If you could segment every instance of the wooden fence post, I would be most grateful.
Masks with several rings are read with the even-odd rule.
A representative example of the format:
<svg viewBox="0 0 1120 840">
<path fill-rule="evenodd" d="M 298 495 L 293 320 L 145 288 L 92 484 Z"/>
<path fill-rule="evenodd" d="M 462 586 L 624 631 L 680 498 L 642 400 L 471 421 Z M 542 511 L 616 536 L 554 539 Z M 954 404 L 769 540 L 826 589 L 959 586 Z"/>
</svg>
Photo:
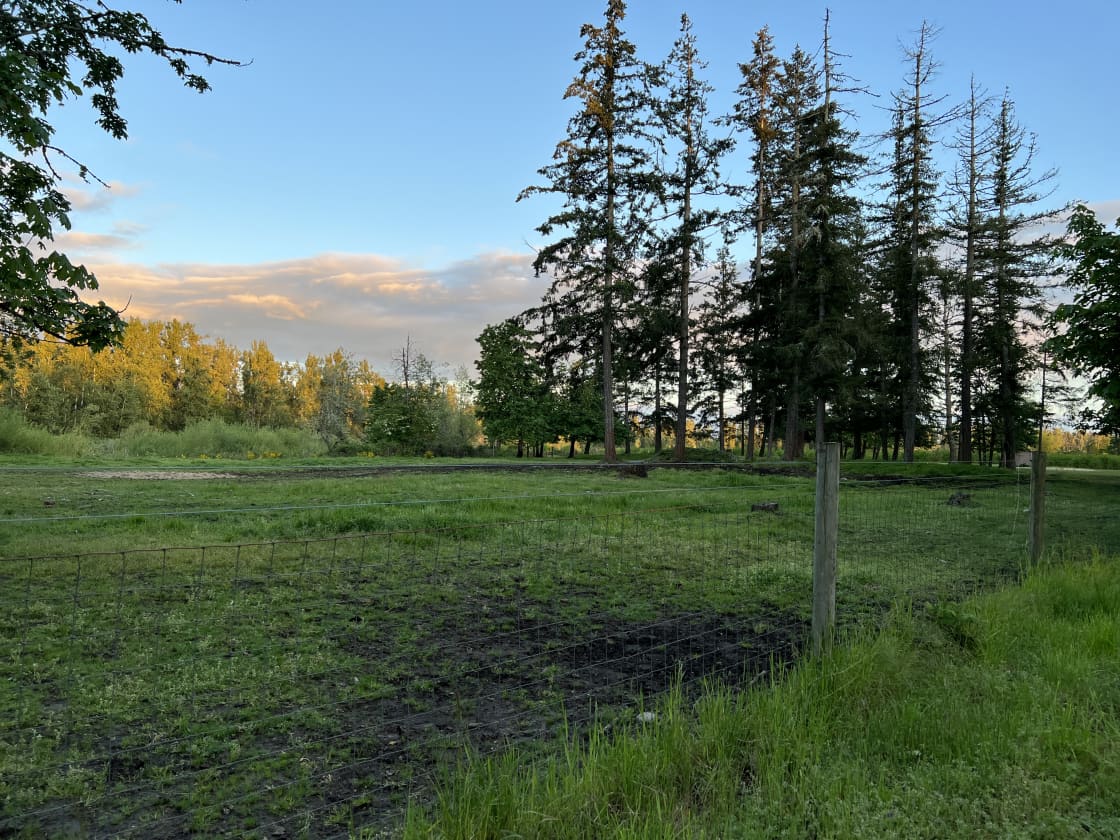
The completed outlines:
<svg viewBox="0 0 1120 840">
<path fill-rule="evenodd" d="M 836 575 L 836 562 L 839 516 L 839 481 L 840 443 L 827 443 L 817 454 L 817 476 L 815 506 L 815 525 L 813 587 L 812 644 L 814 656 L 818 656 L 830 646 L 835 623 Z"/>
<path fill-rule="evenodd" d="M 1046 453 L 1042 451 L 1037 451 L 1032 454 L 1031 471 L 1031 488 L 1029 550 L 1030 561 L 1032 566 L 1037 564 L 1041 559 L 1045 546 L 1045 493 L 1046 471 Z"/>
</svg>

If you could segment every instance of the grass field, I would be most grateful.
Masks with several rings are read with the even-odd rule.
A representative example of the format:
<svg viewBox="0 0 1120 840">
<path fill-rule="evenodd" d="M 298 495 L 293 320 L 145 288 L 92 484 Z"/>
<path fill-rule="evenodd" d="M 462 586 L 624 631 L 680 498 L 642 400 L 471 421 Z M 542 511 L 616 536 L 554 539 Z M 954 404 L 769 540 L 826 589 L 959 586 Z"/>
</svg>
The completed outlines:
<svg viewBox="0 0 1120 840">
<path fill-rule="evenodd" d="M 226 464 L 147 461 L 130 464 L 37 465 L 8 462 L 0 495 L 0 609 L 3 615 L 0 697 L 0 834 L 20 836 L 345 836 L 358 827 L 393 830 L 409 803 L 429 797 L 434 775 L 468 748 L 486 753 L 514 744 L 539 752 L 590 720 L 622 716 L 679 680 L 687 692 L 706 678 L 749 683 L 801 650 L 810 614 L 813 484 L 807 476 L 723 470 L 650 470 L 647 478 L 615 470 L 519 470 L 420 465 L 393 472 L 358 462 Z M 926 466 L 919 475 L 875 475 L 863 464 L 850 470 L 841 495 L 839 619 L 845 629 L 880 621 L 899 598 L 919 603 L 955 598 L 1017 578 L 1024 555 L 1027 488 L 1024 475 Z M 1057 473 L 1050 484 L 1050 538 L 1062 550 L 1120 546 L 1120 479 L 1104 473 Z M 778 502 L 778 512 L 750 510 L 755 502 Z M 963 506 L 946 502 L 963 487 L 970 496 Z"/>
<path fill-rule="evenodd" d="M 498 757 L 470 759 L 444 780 L 436 807 L 412 811 L 405 837 L 458 839 L 488 837 L 766 838 L 1114 838 L 1120 833 L 1120 570 L 1115 559 L 1034 569 L 1025 584 L 925 613 L 894 610 L 881 632 L 866 633 L 819 661 L 802 660 L 773 684 L 744 692 L 715 687 L 692 702 L 679 691 L 670 691 L 645 718 L 583 740 L 571 739 L 552 755 L 537 760 L 515 749 Z"/>
</svg>

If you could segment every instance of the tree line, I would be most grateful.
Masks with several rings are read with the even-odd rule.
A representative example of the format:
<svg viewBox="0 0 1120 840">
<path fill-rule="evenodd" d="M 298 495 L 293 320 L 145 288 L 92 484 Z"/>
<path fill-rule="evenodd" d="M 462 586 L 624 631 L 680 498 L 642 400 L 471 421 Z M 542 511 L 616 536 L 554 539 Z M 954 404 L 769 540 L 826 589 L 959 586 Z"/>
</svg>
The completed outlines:
<svg viewBox="0 0 1120 840">
<path fill-rule="evenodd" d="M 29 423 L 57 434 L 79 432 L 102 438 L 117 438 L 139 423 L 161 431 L 179 431 L 196 421 L 218 419 L 257 428 L 304 428 L 318 437 L 330 452 L 367 450 L 382 454 L 462 454 L 478 443 L 478 430 L 463 388 L 436 375 L 432 364 L 409 343 L 396 357 L 399 381 L 389 382 L 362 360 L 357 360 L 341 348 L 322 357 L 310 353 L 302 363 L 280 362 L 264 341 L 254 341 L 248 350 L 202 337 L 191 323 L 127 320 L 119 342 L 95 353 L 90 347 L 59 342 L 0 339 L 0 405 L 16 411 Z"/>
<path fill-rule="evenodd" d="M 659 450 L 663 430 L 674 430 L 674 455 L 681 459 L 690 433 L 714 438 L 722 450 L 733 431 L 745 456 L 776 453 L 797 459 L 810 441 L 841 440 L 850 456 L 913 460 L 916 446 L 946 445 L 953 460 L 1011 465 L 1015 452 L 1036 442 L 1049 408 L 1035 387 L 1042 365 L 1040 341 L 1045 319 L 1044 281 L 1055 272 L 1055 242 L 1039 229 L 1068 208 L 1045 208 L 1055 172 L 1038 167 L 1035 136 L 1018 121 L 1010 93 L 991 98 L 975 80 L 955 104 L 936 88 L 935 31 L 924 22 L 903 54 L 900 84 L 886 99 L 891 128 L 879 137 L 861 137 L 849 102 L 861 91 L 843 74 L 825 15 L 820 44 L 779 56 L 768 28 L 760 28 L 739 70 L 735 104 L 728 114 L 711 114 L 705 64 L 688 15 L 668 56 L 657 64 L 643 59 L 623 31 L 624 0 L 608 0 L 602 25 L 584 24 L 576 74 L 564 95 L 576 108 L 550 162 L 518 200 L 548 195 L 558 207 L 537 228 L 545 243 L 536 254 L 534 268 L 552 282 L 539 305 L 486 329 L 480 337 L 478 412 L 488 434 L 540 452 L 540 443 L 581 425 L 583 435 L 603 441 L 608 461 L 640 430 L 651 430 Z M 749 260 L 731 257 L 740 242 L 754 247 Z M 940 146 L 952 148 L 953 165 L 942 172 Z"/>
<path fill-rule="evenodd" d="M 1120 240 L 1083 207 L 1074 208 L 1062 241 L 1036 235 L 1037 225 L 1063 208 L 1043 209 L 1053 172 L 1037 170 L 1035 138 L 1016 118 L 1012 96 L 989 97 L 975 80 L 955 103 L 935 89 L 934 31 L 924 23 L 902 56 L 906 70 L 887 100 L 892 127 L 879 137 L 860 137 L 849 103 L 860 90 L 841 72 L 826 13 L 820 44 L 779 57 L 767 27 L 760 29 L 738 70 L 735 104 L 727 114 L 711 114 L 705 64 L 687 15 L 668 57 L 645 61 L 623 31 L 624 0 L 608 0 L 602 25 L 584 24 L 576 74 L 564 95 L 577 105 L 551 161 L 519 198 L 546 195 L 560 206 L 537 228 L 546 241 L 533 264 L 553 281 L 540 304 L 482 333 L 475 409 L 491 441 L 516 441 L 519 452 L 543 453 L 544 443 L 564 437 L 572 448 L 600 440 L 610 461 L 638 435 L 650 435 L 657 450 L 670 432 L 679 459 L 690 436 L 741 447 L 742 454 L 800 455 L 809 439 L 839 438 L 851 455 L 913 459 L 916 446 L 944 444 L 954 459 L 1009 464 L 1063 396 L 1063 365 L 1090 385 L 1081 422 L 1115 437 L 1120 433 Z M 477 436 L 465 382 L 451 386 L 408 344 L 397 354 L 398 380 L 389 384 L 343 352 L 283 365 L 259 341 L 248 351 L 203 341 L 189 324 L 125 322 L 121 313 L 87 299 L 98 280 L 53 247 L 55 233 L 71 225 L 58 162 L 76 166 L 83 180 L 99 179 L 60 145 L 48 115 L 53 104 L 89 97 L 98 125 L 118 140 L 128 135 L 115 93 L 125 67 L 117 53 L 150 53 L 195 92 L 210 88 L 190 63 L 237 65 L 237 61 L 169 43 L 141 12 L 95 9 L 68 0 L 0 7 L 0 38 L 11 84 L 0 111 L 0 256 L 0 400 L 47 429 L 112 436 L 138 422 L 174 431 L 197 419 L 218 417 L 257 426 L 305 426 L 336 450 L 359 440 L 394 452 L 451 451 Z M 1062 270 L 1073 298 L 1046 314 L 1042 280 Z M 753 245 L 750 259 L 732 257 L 740 241 Z M 955 159 L 946 167 L 934 151 L 947 144 Z"/>
</svg>

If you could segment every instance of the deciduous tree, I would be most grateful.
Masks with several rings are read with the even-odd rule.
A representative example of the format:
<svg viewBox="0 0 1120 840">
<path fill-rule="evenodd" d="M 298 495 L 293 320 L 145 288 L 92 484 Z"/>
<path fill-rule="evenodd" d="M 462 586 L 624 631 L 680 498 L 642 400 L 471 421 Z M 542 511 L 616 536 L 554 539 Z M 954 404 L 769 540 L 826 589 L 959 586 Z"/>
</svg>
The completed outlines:
<svg viewBox="0 0 1120 840">
<path fill-rule="evenodd" d="M 1058 306 L 1053 317 L 1053 327 L 1064 331 L 1050 341 L 1057 358 L 1089 381 L 1089 394 L 1100 401 L 1100 407 L 1087 411 L 1087 417 L 1100 431 L 1120 437 L 1120 218 L 1115 222 L 1116 232 L 1108 231 L 1090 209 L 1080 204 L 1073 211 L 1067 226 L 1067 238 L 1055 248 L 1056 256 L 1064 261 L 1067 273 L 1066 285 L 1073 293 L 1073 300 Z"/>
<path fill-rule="evenodd" d="M 516 441 L 518 458 L 524 456 L 526 442 L 535 443 L 551 436 L 550 396 L 530 333 L 513 318 L 498 324 L 487 326 L 478 338 L 480 353 L 476 366 L 479 372 L 475 400 L 475 409 L 488 439 L 498 442 Z"/>
<path fill-rule="evenodd" d="M 70 202 L 61 189 L 61 170 L 75 166 L 83 179 L 97 178 L 56 140 L 50 113 L 53 107 L 88 96 L 99 126 L 116 139 L 127 138 L 127 123 L 120 111 L 116 88 L 125 71 L 117 52 L 150 54 L 162 59 L 187 87 L 202 93 L 209 88 L 207 80 L 193 70 L 191 62 L 237 64 L 207 53 L 169 44 L 141 12 L 115 10 L 105 4 L 60 0 L 24 0 L 0 3 L 0 136 L 8 148 L 0 149 L 0 333 L 28 340 L 46 336 L 99 349 L 119 341 L 126 327 L 119 313 L 103 302 L 89 303 L 81 295 L 98 289 L 94 274 L 52 247 L 55 234 L 70 227 Z"/>
</svg>

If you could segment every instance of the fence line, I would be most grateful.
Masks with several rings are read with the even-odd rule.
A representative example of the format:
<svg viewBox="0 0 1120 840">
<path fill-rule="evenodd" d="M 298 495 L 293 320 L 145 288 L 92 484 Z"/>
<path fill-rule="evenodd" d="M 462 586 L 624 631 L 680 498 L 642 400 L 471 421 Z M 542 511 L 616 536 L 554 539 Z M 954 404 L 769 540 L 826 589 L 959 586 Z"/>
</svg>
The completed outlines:
<svg viewBox="0 0 1120 840">
<path fill-rule="evenodd" d="M 806 649 L 811 613 L 814 500 L 809 482 L 756 486 L 692 489 L 676 504 L 596 513 L 593 495 L 580 513 L 305 539 L 23 558 L 0 563 L 0 641 L 10 654 L 0 661 L 0 757 L 5 768 L 0 833 L 79 834 L 98 837 L 196 834 L 259 837 L 282 831 L 314 837 L 392 826 L 409 802 L 430 790 L 433 778 L 467 747 L 482 752 L 568 735 L 595 720 L 631 724 L 644 701 L 678 681 L 688 690 L 708 680 L 750 684 Z M 1017 578 L 1025 555 L 1029 486 L 1022 479 L 940 479 L 839 482 L 837 615 L 840 632 L 879 620 L 899 598 L 918 604 L 963 596 Z M 1062 545 L 1076 538 L 1070 511 L 1082 503 L 1051 482 L 1051 510 L 1071 520 L 1049 530 Z"/>
<path fill-rule="evenodd" d="M 336 504 L 292 505 L 202 509 L 180 508 L 163 511 L 137 511 L 121 513 L 101 514 L 59 515 L 0 519 L 0 525 L 15 524 L 34 524 L 126 519 L 154 517 L 178 517 L 198 515 L 213 515 L 284 512 L 345 510 L 471 503 L 491 501 L 506 502 L 516 500 L 603 497 L 695 493 L 697 488 L 685 487 L 669 487 L 638 490 L 529 494 L 494 496 L 424 499 L 408 499 Z M 707 487 L 703 491 L 737 489 L 737 485 Z"/>
</svg>

